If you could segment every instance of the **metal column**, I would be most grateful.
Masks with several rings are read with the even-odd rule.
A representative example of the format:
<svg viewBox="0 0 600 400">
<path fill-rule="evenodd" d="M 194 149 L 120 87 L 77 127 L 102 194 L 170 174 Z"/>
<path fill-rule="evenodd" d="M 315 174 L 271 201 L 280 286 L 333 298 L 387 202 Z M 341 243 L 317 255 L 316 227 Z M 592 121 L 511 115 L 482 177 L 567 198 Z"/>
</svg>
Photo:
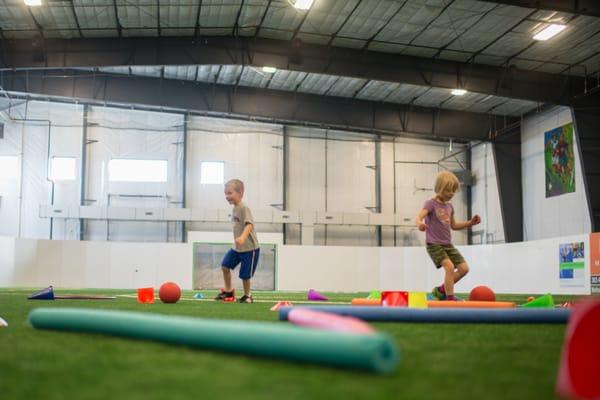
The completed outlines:
<svg viewBox="0 0 600 400">
<path fill-rule="evenodd" d="M 88 116 L 88 104 L 83 104 L 83 124 L 82 128 L 81 151 L 81 165 L 80 172 L 81 170 L 80 181 L 80 205 L 83 206 L 85 205 L 86 192 L 86 187 L 87 159 L 87 130 L 88 122 L 87 124 Z M 80 222 L 79 241 L 84 240 L 85 219 L 80 218 Z"/>
<path fill-rule="evenodd" d="M 289 163 L 289 137 L 287 125 L 283 125 L 283 130 L 282 128 L 283 136 L 283 161 L 282 194 L 283 200 L 282 209 L 283 211 L 287 210 L 288 206 L 288 197 Z M 283 224 L 282 228 L 283 234 L 283 244 L 287 244 L 287 224 Z"/>
<path fill-rule="evenodd" d="M 182 196 L 181 200 L 182 204 L 182 208 L 186 208 L 187 204 L 186 200 L 187 182 L 187 159 L 188 137 L 188 121 L 190 117 L 189 113 L 184 114 L 183 135 L 183 146 L 182 169 Z M 181 241 L 186 243 L 186 225 L 185 221 L 181 221 Z"/>
</svg>

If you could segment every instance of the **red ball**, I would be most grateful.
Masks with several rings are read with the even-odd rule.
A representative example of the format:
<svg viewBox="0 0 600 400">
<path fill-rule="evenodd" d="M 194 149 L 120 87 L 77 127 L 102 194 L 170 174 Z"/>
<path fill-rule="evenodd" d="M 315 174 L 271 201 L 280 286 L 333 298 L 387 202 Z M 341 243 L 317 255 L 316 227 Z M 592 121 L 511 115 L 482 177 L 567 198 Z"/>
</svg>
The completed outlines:
<svg viewBox="0 0 600 400">
<path fill-rule="evenodd" d="M 159 292 L 159 297 L 163 303 L 176 303 L 180 299 L 181 295 L 181 289 L 176 283 L 172 282 L 166 282 L 161 285 Z"/>
<path fill-rule="evenodd" d="M 483 286 L 478 286 L 472 289 L 469 296 L 469 300 L 474 301 L 496 301 L 496 297 L 494 292 L 489 287 L 481 285 Z"/>
</svg>

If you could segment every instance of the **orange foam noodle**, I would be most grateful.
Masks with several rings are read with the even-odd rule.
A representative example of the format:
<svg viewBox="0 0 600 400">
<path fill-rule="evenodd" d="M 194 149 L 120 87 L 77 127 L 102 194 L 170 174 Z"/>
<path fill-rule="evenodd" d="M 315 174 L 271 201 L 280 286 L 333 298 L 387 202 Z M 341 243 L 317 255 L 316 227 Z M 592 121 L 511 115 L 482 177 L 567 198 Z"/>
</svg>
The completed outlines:
<svg viewBox="0 0 600 400">
<path fill-rule="evenodd" d="M 428 301 L 428 307 L 431 308 L 512 308 L 516 307 L 516 303 L 512 302 L 505 302 L 497 301 L 493 302 L 489 301 Z"/>
<path fill-rule="evenodd" d="M 377 299 L 359 298 L 355 298 L 351 301 L 352 305 L 368 306 L 381 306 L 381 299 Z"/>
</svg>

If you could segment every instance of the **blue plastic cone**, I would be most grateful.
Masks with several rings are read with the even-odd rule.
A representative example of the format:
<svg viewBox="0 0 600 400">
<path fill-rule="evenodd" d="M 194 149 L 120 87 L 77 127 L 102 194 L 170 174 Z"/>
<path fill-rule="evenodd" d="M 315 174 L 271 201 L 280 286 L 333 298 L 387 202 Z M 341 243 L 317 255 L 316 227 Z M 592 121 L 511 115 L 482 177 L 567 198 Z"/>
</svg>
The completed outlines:
<svg viewBox="0 0 600 400">
<path fill-rule="evenodd" d="M 49 286 L 49 287 L 43 289 L 39 291 L 28 296 L 28 299 L 39 300 L 54 300 L 55 298 L 53 290 L 53 286 Z"/>
</svg>

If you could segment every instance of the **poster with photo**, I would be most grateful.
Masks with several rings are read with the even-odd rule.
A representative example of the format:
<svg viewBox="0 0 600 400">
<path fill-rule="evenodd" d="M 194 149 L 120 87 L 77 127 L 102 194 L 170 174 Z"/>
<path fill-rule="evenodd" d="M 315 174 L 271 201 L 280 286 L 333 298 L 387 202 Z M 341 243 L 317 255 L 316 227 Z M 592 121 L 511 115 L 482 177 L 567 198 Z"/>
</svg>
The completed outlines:
<svg viewBox="0 0 600 400">
<path fill-rule="evenodd" d="M 559 277 L 561 286 L 577 287 L 581 287 L 585 286 L 585 251 L 584 242 L 578 242 L 574 243 L 559 244 Z"/>
<path fill-rule="evenodd" d="M 545 176 L 546 198 L 560 195 L 575 192 L 575 178 L 574 159 L 573 136 L 573 124 L 570 123 L 546 132 L 545 131 L 544 142 Z"/>
</svg>

